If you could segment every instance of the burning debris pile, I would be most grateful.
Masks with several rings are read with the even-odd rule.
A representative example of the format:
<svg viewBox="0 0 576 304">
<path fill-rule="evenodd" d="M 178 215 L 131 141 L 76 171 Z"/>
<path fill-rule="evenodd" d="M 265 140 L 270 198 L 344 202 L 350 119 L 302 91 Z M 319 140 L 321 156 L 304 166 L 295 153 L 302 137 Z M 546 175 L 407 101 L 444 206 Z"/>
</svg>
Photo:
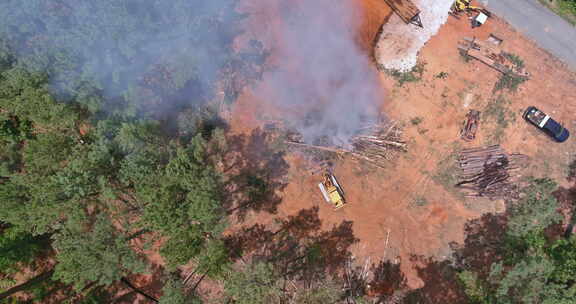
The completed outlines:
<svg viewBox="0 0 576 304">
<path fill-rule="evenodd" d="M 518 198 L 518 186 L 513 183 L 514 176 L 510 172 L 524 167 L 528 160 L 527 155 L 517 154 L 508 154 L 498 145 L 486 147 L 467 149 L 463 150 L 459 153 L 458 160 L 459 167 L 461 168 L 460 181 L 456 186 L 464 190 L 467 196 L 474 197 L 487 197 L 491 199 L 502 198 Z"/>
<path fill-rule="evenodd" d="M 407 145 L 402 139 L 402 130 L 395 122 L 384 124 L 380 124 L 364 128 L 360 133 L 350 139 L 350 145 L 345 147 L 339 146 L 332 146 L 321 144 L 309 144 L 305 143 L 301 140 L 301 136 L 297 133 L 292 133 L 288 135 L 287 143 L 293 145 L 306 148 L 325 151 L 335 153 L 342 157 L 350 157 L 368 162 L 379 167 L 385 167 L 385 162 L 392 159 L 399 152 L 407 152 Z"/>
<path fill-rule="evenodd" d="M 349 145 L 356 132 L 366 124 L 377 122 L 380 108 L 385 93 L 373 64 L 372 58 L 359 45 L 356 30 L 362 26 L 363 21 L 357 13 L 359 13 L 356 1 L 333 1 L 329 0 L 299 1 L 261 1 L 263 6 L 276 7 L 278 18 L 270 26 L 254 25 L 257 30 L 251 34 L 254 38 L 262 41 L 263 48 L 271 52 L 270 60 L 274 64 L 266 72 L 254 93 L 261 99 L 271 105 L 280 116 L 274 117 L 284 121 L 288 129 L 299 133 L 303 138 L 302 142 L 332 147 Z"/>
</svg>

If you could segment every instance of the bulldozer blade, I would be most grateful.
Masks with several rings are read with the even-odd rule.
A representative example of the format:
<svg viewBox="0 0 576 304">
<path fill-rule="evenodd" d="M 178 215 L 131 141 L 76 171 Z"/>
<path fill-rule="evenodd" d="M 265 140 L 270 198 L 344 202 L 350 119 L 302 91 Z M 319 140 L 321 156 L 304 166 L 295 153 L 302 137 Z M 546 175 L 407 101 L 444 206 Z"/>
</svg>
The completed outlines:
<svg viewBox="0 0 576 304">
<path fill-rule="evenodd" d="M 326 202 L 329 203 L 331 203 L 330 199 L 326 190 L 323 184 L 321 183 L 318 184 L 318 185 Z"/>
<path fill-rule="evenodd" d="M 330 179 L 332 182 L 342 194 L 343 196 L 344 194 L 344 192 L 342 188 L 339 184 L 334 175 L 331 174 L 330 177 Z"/>
</svg>

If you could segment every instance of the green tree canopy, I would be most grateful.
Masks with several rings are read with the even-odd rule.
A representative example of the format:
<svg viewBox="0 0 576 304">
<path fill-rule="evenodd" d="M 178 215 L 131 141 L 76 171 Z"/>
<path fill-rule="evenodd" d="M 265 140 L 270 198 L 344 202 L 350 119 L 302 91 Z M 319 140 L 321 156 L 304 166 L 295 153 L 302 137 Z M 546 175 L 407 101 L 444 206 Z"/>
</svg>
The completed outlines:
<svg viewBox="0 0 576 304">
<path fill-rule="evenodd" d="M 559 204 L 552 194 L 558 186 L 549 179 L 535 179 L 523 190 L 523 198 L 513 206 L 510 212 L 504 238 L 506 250 L 502 259 L 492 264 L 490 275 L 486 278 L 476 274 L 473 269 L 467 269 L 460 273 L 459 277 L 472 303 L 555 303 L 574 303 L 576 288 L 573 278 L 575 273 L 576 257 L 576 248 L 572 239 L 563 239 L 555 240 L 547 238 L 544 232 L 549 226 L 560 222 L 561 217 L 558 211 Z"/>
<path fill-rule="evenodd" d="M 171 267 L 182 264 L 199 254 L 204 245 L 206 239 L 217 238 L 223 230 L 223 212 L 220 199 L 220 184 L 219 177 L 213 167 L 205 161 L 206 156 L 204 150 L 205 142 L 200 136 L 196 136 L 188 146 L 174 148 L 170 155 L 170 159 L 164 168 L 156 170 L 154 174 L 144 177 L 144 181 L 149 181 L 142 184 L 137 189 L 136 195 L 139 201 L 145 202 L 142 217 L 142 225 L 151 230 L 160 232 L 169 238 L 164 247 L 161 251 Z M 120 177 L 125 181 L 135 180 L 134 178 L 151 172 L 151 164 L 140 157 L 129 158 L 129 163 L 123 167 L 122 174 L 130 174 Z"/>
<path fill-rule="evenodd" d="M 167 280 L 162 290 L 163 294 L 159 301 L 160 304 L 200 304 L 203 302 L 195 296 L 191 295 L 186 295 L 184 291 L 184 287 L 180 280 L 175 278 L 171 278 Z"/>
<path fill-rule="evenodd" d="M 46 245 L 43 237 L 34 236 L 16 227 L 13 226 L 0 231 L 0 273 L 5 275 L 15 272 L 24 264 L 30 263 L 38 254 L 44 250 Z"/>
<path fill-rule="evenodd" d="M 552 194 L 557 188 L 557 184 L 553 181 L 549 179 L 535 179 L 523 191 L 524 198 L 514 205 L 510 213 L 510 218 L 508 222 L 507 234 L 513 237 L 523 237 L 531 233 L 540 231 L 552 224 L 560 222 L 561 216 L 557 211 L 559 207 L 557 200 Z"/>
<path fill-rule="evenodd" d="M 128 0 L 124 1 L 108 0 L 93 1 L 85 0 L 27 0 L 23 1 L 8 0 L 0 2 L 0 36 L 6 49 L 17 54 L 18 65 L 33 71 L 44 71 L 50 78 L 50 82 L 55 93 L 68 99 L 74 96 L 78 97 L 75 101 L 89 106 L 92 111 L 102 110 L 128 117 L 134 117 L 143 115 L 154 116 L 167 110 L 173 110 L 183 103 L 199 102 L 211 94 L 220 70 L 235 57 L 232 47 L 233 39 L 238 32 L 237 22 L 242 17 L 234 9 L 236 0 L 191 1 L 176 0 L 169 3 L 151 0 Z M 97 98 L 101 94 L 106 98 Z"/>
<path fill-rule="evenodd" d="M 221 0 L 203 3 L 179 0 L 166 4 L 155 1 L 65 1 L 9 0 L 0 4 L 0 32 L 0 220 L 21 228 L 19 235 L 5 234 L 6 248 L 16 243 L 34 253 L 30 240 L 51 236 L 57 266 L 45 272 L 62 282 L 81 289 L 91 283 L 101 286 L 109 285 L 127 274 L 141 272 L 146 268 L 131 246 L 130 238 L 150 232 L 154 240 L 163 239 L 161 251 L 170 270 L 193 259 L 206 276 L 217 278 L 228 269 L 227 251 L 221 239 L 225 224 L 221 201 L 221 179 L 212 164 L 208 141 L 216 130 L 202 127 L 206 114 L 198 114 L 192 127 L 166 119 L 168 111 L 184 109 L 193 114 L 198 104 L 211 99 L 219 71 L 235 56 L 231 44 L 238 28 L 224 26 L 232 24 L 240 17 L 234 9 L 235 0 Z M 4 258 L 5 265 L 12 265 L 16 257 L 8 253 Z"/>
<path fill-rule="evenodd" d="M 272 265 L 265 263 L 255 263 L 240 271 L 231 271 L 225 283 L 225 291 L 228 296 L 233 299 L 235 304 L 258 304 L 279 303 L 283 293 L 280 285 L 278 282 L 279 279 L 274 270 Z"/>
<path fill-rule="evenodd" d="M 72 219 L 53 236 L 54 241 L 53 245 L 57 253 L 58 264 L 56 266 L 54 277 L 67 284 L 73 284 L 77 290 L 82 290 L 89 282 L 94 282 L 99 285 L 108 285 L 126 275 L 130 273 L 139 273 L 145 271 L 145 264 L 137 256 L 130 246 L 127 238 L 114 228 L 109 217 L 103 214 L 99 214 L 89 228 L 85 226 L 86 220 L 80 217 Z"/>
</svg>

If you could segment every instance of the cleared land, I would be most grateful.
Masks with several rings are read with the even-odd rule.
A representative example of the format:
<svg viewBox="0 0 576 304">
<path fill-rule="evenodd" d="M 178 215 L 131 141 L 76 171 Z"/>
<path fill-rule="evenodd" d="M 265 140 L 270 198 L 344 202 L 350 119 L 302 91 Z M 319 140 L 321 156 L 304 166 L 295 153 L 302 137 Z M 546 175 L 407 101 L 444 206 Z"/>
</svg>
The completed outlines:
<svg viewBox="0 0 576 304">
<path fill-rule="evenodd" d="M 453 161 L 455 151 L 461 148 L 500 143 L 506 151 L 524 153 L 532 159 L 524 175 L 548 176 L 562 183 L 566 181 L 566 172 L 575 147 L 574 136 L 563 144 L 557 144 L 522 120 L 521 113 L 528 105 L 534 105 L 553 116 L 571 130 L 576 130 L 576 77 L 557 60 L 499 19 L 493 17 L 482 27 L 473 30 L 466 18 L 456 19 L 451 17 L 437 35 L 430 40 L 421 52 L 419 59 L 423 68 L 421 75 L 399 86 L 396 77 L 382 73 L 379 77 L 383 92 L 381 110 L 391 118 L 405 124 L 405 138 L 409 143 L 409 152 L 401 155 L 386 169 L 377 169 L 351 160 L 337 161 L 335 172 L 346 192 L 348 205 L 336 212 L 325 202 L 317 188 L 321 176 L 311 174 L 311 164 L 302 153 L 291 149 L 280 154 L 268 153 L 279 157 L 271 163 L 265 157 L 259 165 L 271 171 L 281 186 L 275 191 L 279 198 L 272 203 L 274 212 L 252 211 L 243 221 L 238 220 L 229 233 L 233 235 L 243 228 L 250 228 L 257 224 L 272 226 L 275 218 L 285 218 L 316 207 L 323 231 L 327 231 L 347 221 L 352 223 L 353 236 L 359 240 L 347 249 L 357 256 L 374 260 L 399 258 L 410 287 L 420 287 L 423 283 L 415 268 L 414 256 L 431 257 L 440 261 L 450 255 L 450 243 L 463 241 L 465 223 L 488 212 L 503 212 L 503 202 L 474 199 L 464 199 L 453 187 L 455 168 Z M 504 40 L 501 46 L 506 52 L 518 55 L 532 76 L 515 92 L 493 90 L 501 74 L 480 62 L 462 58 L 457 49 L 458 41 L 465 37 L 488 38 L 491 32 Z M 245 90 L 234 107 L 230 122 L 232 131 L 247 138 L 261 137 L 261 127 L 279 114 L 266 102 L 267 80 L 265 72 L 262 82 L 250 90 Z M 358 31 L 359 41 L 365 49 L 380 25 L 390 14 L 390 10 L 382 5 L 383 1 L 358 1 L 359 12 L 364 10 L 368 16 Z M 272 36 L 276 26 L 282 26 L 278 1 L 248 1 L 244 9 L 258 18 L 266 18 Z M 466 143 L 459 139 L 459 130 L 469 108 L 482 111 L 480 126 L 475 141 Z M 245 36 L 249 39 L 252 27 L 262 23 L 247 21 Z M 283 64 L 281 58 L 271 56 L 269 63 L 276 66 Z M 246 153 L 260 153 L 247 148 Z M 287 147 L 278 147 L 279 152 Z"/>
</svg>

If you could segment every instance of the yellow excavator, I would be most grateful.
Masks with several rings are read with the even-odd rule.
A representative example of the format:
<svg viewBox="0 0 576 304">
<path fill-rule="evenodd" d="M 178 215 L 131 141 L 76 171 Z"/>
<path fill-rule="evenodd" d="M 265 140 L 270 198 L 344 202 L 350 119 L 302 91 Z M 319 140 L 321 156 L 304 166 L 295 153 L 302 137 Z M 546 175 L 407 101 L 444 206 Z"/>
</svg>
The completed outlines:
<svg viewBox="0 0 576 304">
<path fill-rule="evenodd" d="M 345 204 L 344 193 L 341 186 L 338 183 L 334 175 L 327 170 L 323 175 L 324 180 L 320 183 L 318 185 L 324 198 L 326 202 L 333 205 L 335 210 L 342 208 Z"/>
<path fill-rule="evenodd" d="M 471 4 L 472 0 L 455 0 L 455 1 L 452 6 L 451 13 L 455 15 L 458 15 L 463 12 L 479 12 L 483 13 L 489 17 L 490 16 L 490 12 L 483 8 L 476 6 L 472 6 Z"/>
</svg>

